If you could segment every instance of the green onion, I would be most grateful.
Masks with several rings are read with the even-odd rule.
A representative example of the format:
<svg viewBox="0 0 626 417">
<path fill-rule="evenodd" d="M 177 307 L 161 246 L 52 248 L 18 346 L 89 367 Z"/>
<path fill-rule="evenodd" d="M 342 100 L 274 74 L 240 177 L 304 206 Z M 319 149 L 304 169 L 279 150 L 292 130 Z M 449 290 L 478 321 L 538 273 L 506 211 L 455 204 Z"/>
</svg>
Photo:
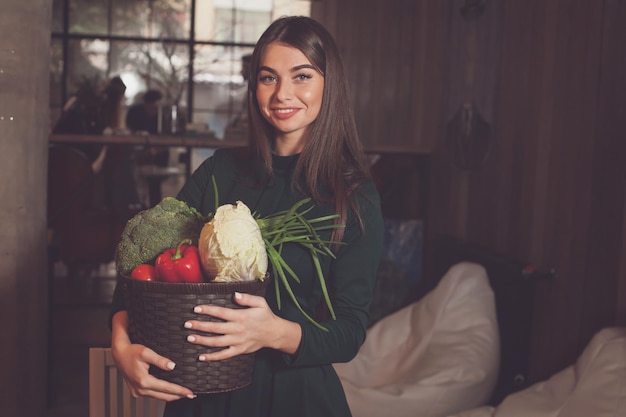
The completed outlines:
<svg viewBox="0 0 626 417">
<path fill-rule="evenodd" d="M 342 224 L 328 223 L 338 218 L 338 214 L 323 216 L 306 220 L 305 215 L 313 209 L 313 205 L 300 211 L 302 207 L 311 202 L 311 198 L 305 198 L 295 203 L 290 209 L 281 211 L 265 217 L 253 215 L 259 227 L 266 249 L 269 261 L 275 274 L 275 283 L 277 306 L 281 309 L 280 285 L 282 285 L 300 312 L 317 327 L 328 332 L 326 327 L 322 326 L 303 310 L 291 288 L 290 279 L 300 284 L 300 279 L 290 266 L 283 259 L 281 254 L 283 245 L 289 243 L 301 245 L 309 251 L 321 288 L 325 302 L 333 321 L 336 317 L 330 298 L 320 262 L 320 256 L 335 256 L 329 247 L 330 244 L 339 242 L 326 241 L 320 238 L 319 232 L 346 226 Z M 215 177 L 212 175 L 216 212 L 219 205 L 219 197 Z M 214 217 L 210 213 L 209 218 Z"/>
<path fill-rule="evenodd" d="M 303 216 L 311 210 L 313 206 L 298 212 L 301 207 L 310 202 L 310 197 L 299 201 L 288 210 L 281 211 L 263 218 L 255 216 L 258 225 L 266 247 L 269 261 L 275 274 L 277 306 L 281 308 L 279 285 L 282 285 L 300 312 L 317 327 L 328 332 L 326 327 L 322 326 L 303 310 L 292 290 L 289 277 L 299 284 L 300 280 L 296 274 L 283 259 L 281 253 L 283 244 L 292 243 L 301 245 L 309 251 L 321 287 L 325 302 L 333 320 L 336 316 L 329 296 L 326 283 L 321 266 L 319 255 L 325 255 L 335 257 L 329 246 L 332 242 L 321 239 L 319 235 L 320 231 L 343 227 L 343 224 L 318 225 L 322 222 L 326 222 L 336 219 L 339 215 L 329 215 L 312 219 L 307 219 Z"/>
</svg>

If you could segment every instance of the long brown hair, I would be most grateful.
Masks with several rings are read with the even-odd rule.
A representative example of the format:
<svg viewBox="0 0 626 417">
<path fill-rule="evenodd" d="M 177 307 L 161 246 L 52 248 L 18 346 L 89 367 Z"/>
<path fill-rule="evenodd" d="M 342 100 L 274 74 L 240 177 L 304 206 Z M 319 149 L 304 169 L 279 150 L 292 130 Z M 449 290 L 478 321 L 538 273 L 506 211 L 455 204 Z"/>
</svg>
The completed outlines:
<svg viewBox="0 0 626 417">
<path fill-rule="evenodd" d="M 250 148 L 262 162 L 267 177 L 272 175 L 272 159 L 271 154 L 275 131 L 262 115 L 256 97 L 260 62 L 267 46 L 272 43 L 280 43 L 299 49 L 324 77 L 323 97 L 319 115 L 309 127 L 304 146 L 295 169 L 292 186 L 318 202 L 332 203 L 340 217 L 337 222 L 346 224 L 348 206 L 354 211 L 359 228 L 363 228 L 359 209 L 353 196 L 355 189 L 371 177 L 363 149 L 357 133 L 348 86 L 341 58 L 334 40 L 328 31 L 319 23 L 311 18 L 300 16 L 289 16 L 276 19 L 260 37 L 251 58 L 248 91 L 248 109 L 250 124 Z M 343 237 L 343 228 L 336 229 L 332 239 L 339 242 Z"/>
</svg>

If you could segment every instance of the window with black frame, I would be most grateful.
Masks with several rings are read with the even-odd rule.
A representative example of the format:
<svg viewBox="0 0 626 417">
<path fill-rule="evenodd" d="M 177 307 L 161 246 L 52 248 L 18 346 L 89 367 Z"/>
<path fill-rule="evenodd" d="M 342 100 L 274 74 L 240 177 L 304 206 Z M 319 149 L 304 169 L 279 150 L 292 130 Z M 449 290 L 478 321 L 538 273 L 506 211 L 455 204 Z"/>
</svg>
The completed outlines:
<svg viewBox="0 0 626 417">
<path fill-rule="evenodd" d="M 242 75 L 242 59 L 252 51 L 254 44 L 264 29 L 278 16 L 291 14 L 310 15 L 310 0 L 54 0 L 51 47 L 50 82 L 50 102 L 52 125 L 59 116 L 65 103 L 85 84 L 96 85 L 118 75 L 126 85 L 125 104 L 130 107 L 147 90 L 161 91 L 163 106 L 175 106 L 179 122 L 209 129 L 219 138 L 223 137 L 225 127 L 236 118 L 242 107 L 247 83 Z"/>
</svg>

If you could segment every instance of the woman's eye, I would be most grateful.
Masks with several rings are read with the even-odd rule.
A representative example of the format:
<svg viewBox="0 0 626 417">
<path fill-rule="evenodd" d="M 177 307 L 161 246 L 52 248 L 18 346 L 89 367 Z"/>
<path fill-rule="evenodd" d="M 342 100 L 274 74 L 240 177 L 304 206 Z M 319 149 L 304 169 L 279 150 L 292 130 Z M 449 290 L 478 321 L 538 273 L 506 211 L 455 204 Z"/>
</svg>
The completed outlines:
<svg viewBox="0 0 626 417">
<path fill-rule="evenodd" d="M 264 75 L 266 76 L 260 76 L 259 81 L 263 83 L 268 83 L 275 82 L 276 78 L 274 76 L 268 75 Z"/>
<path fill-rule="evenodd" d="M 297 74 L 295 78 L 299 81 L 305 81 L 312 78 L 312 75 L 308 74 Z"/>
</svg>

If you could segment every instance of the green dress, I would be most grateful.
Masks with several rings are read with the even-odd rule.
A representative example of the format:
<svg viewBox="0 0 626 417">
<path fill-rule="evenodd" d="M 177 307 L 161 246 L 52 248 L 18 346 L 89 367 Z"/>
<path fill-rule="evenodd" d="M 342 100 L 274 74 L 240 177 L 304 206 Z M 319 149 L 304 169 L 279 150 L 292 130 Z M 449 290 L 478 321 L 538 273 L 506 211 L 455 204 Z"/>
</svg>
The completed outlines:
<svg viewBox="0 0 626 417">
<path fill-rule="evenodd" d="M 322 267 L 331 295 L 336 319 L 321 322 L 329 331 L 320 330 L 302 316 L 285 293 L 281 293 L 281 309 L 277 307 L 274 283 L 268 288 L 266 298 L 275 314 L 301 324 L 302 340 L 296 355 L 289 355 L 270 349 L 257 351 L 252 385 L 229 393 L 202 395 L 192 400 L 186 399 L 168 403 L 164 417 L 200 416 L 205 417 L 347 417 L 351 415 L 341 383 L 331 364 L 350 361 L 357 353 L 365 338 L 370 306 L 383 239 L 383 224 L 378 194 L 373 181 L 359 187 L 358 200 L 365 230 L 362 234 L 349 211 L 344 239 L 335 259 L 329 256 L 322 257 Z M 283 157 L 273 156 L 274 176 L 264 187 L 255 186 L 257 176 L 242 173 L 240 168 L 245 165 L 233 150 L 222 149 L 217 151 L 198 168 L 179 193 L 178 198 L 206 214 L 215 210 L 212 176 L 216 179 L 220 204 L 242 201 L 255 213 L 264 216 L 289 208 L 303 197 L 292 190 L 291 179 L 298 155 Z M 320 305 L 324 305 L 323 297 L 309 253 L 300 247 L 287 245 L 283 250 L 283 257 L 301 279 L 301 283 L 292 282 L 292 288 L 303 308 L 313 316 Z M 333 213 L 332 207 L 320 203 L 307 215 L 312 218 Z"/>
</svg>

